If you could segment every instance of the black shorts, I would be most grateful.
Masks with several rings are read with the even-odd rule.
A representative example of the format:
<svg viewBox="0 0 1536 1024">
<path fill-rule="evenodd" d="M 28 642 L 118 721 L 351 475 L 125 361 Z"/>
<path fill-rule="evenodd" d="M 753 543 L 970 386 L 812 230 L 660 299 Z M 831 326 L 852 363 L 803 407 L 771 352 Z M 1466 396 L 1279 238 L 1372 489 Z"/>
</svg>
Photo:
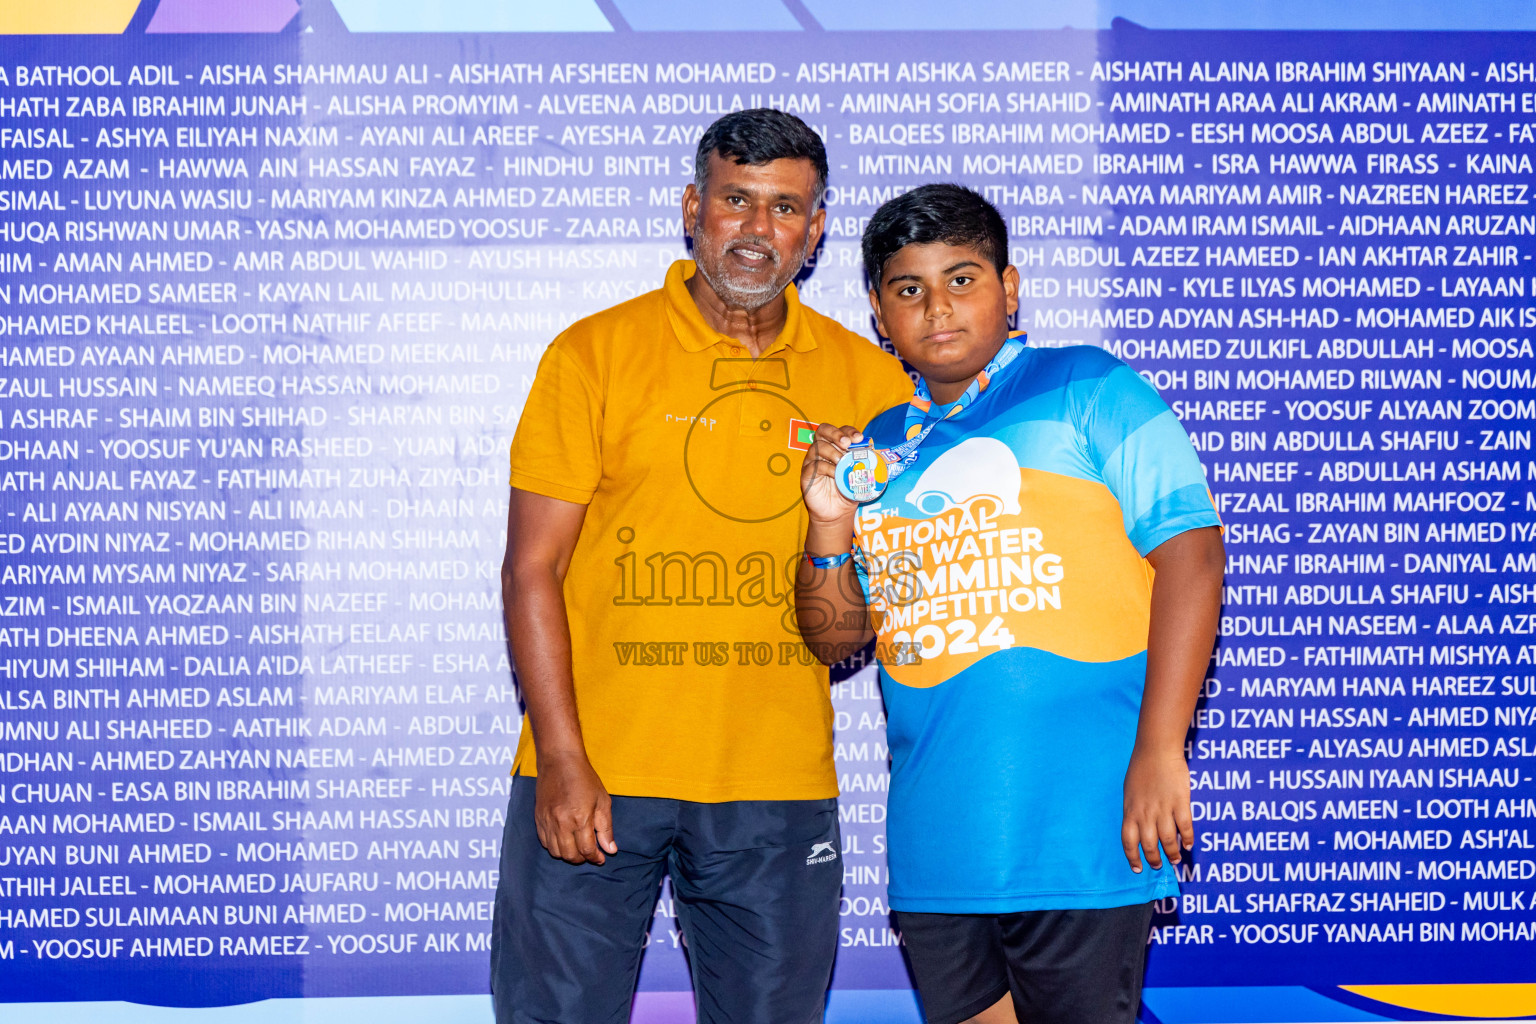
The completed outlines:
<svg viewBox="0 0 1536 1024">
<path fill-rule="evenodd" d="M 1027 1024 L 1136 1024 L 1153 905 L 1149 903 L 1110 909 L 1046 910 L 993 915 L 969 915 L 896 912 L 897 922 L 908 953 L 927 1024 L 957 1024 L 991 1006 L 1010 992 L 1018 1019 Z"/>
<path fill-rule="evenodd" d="M 602 865 L 571 865 L 550 855 L 539 843 L 533 821 L 535 779 L 514 778 L 504 832 L 492 930 L 491 985 L 497 1024 L 628 1024 L 643 947 L 664 875 L 670 875 L 679 924 L 686 940 L 700 1024 L 820 1024 L 836 951 L 842 864 L 836 800 L 742 801 L 708 804 L 666 799 L 613 796 L 614 837 L 621 850 Z"/>
</svg>

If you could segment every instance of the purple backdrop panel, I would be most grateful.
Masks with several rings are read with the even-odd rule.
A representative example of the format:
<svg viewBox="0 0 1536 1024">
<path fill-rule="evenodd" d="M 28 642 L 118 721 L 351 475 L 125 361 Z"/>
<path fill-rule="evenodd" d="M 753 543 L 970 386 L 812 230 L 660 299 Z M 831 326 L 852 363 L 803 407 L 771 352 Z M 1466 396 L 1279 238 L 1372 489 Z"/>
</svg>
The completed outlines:
<svg viewBox="0 0 1536 1024">
<path fill-rule="evenodd" d="M 222 0 L 162 0 L 145 31 L 152 33 L 269 33 L 281 31 L 299 11 L 297 0 L 242 0 L 238 3 L 229 3 Z"/>
</svg>

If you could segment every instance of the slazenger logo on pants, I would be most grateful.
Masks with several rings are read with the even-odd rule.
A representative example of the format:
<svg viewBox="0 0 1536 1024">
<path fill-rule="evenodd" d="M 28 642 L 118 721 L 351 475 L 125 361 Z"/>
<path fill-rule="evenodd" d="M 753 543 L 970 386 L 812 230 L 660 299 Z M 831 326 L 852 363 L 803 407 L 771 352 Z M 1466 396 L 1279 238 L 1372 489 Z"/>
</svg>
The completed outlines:
<svg viewBox="0 0 1536 1024">
<path fill-rule="evenodd" d="M 812 847 L 805 863 L 811 865 L 829 862 L 837 859 L 838 854 L 834 843 L 829 841 L 816 844 Z"/>
</svg>

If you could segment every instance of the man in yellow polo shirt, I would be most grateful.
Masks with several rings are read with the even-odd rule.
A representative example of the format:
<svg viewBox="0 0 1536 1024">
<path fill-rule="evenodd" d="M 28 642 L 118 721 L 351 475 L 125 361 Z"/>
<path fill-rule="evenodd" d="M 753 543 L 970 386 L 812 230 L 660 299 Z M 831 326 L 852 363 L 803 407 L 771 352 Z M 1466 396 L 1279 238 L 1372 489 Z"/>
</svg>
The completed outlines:
<svg viewBox="0 0 1536 1024">
<path fill-rule="evenodd" d="M 797 118 L 771 109 L 728 114 L 705 131 L 682 209 L 697 261 L 673 264 L 661 289 L 584 319 L 556 338 L 542 359 L 511 449 L 511 499 L 502 596 L 526 710 L 505 828 L 493 931 L 492 988 L 500 1024 L 628 1022 L 642 948 L 663 877 L 669 873 L 689 951 L 700 1022 L 819 1022 L 836 946 L 841 869 L 828 674 L 802 647 L 791 598 L 805 524 L 797 471 L 818 422 L 862 422 L 910 397 L 913 386 L 892 356 L 800 303 L 792 281 L 821 236 L 827 161 L 821 140 Z"/>
</svg>

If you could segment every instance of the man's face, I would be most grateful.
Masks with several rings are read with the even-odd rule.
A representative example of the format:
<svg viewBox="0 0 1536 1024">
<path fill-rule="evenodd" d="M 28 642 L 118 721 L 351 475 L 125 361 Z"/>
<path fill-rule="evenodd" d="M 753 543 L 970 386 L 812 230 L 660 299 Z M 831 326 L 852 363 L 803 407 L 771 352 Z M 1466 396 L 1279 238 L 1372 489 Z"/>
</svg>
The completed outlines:
<svg viewBox="0 0 1536 1024">
<path fill-rule="evenodd" d="M 1008 335 L 1008 318 L 1018 307 L 1018 272 L 1010 265 L 1000 276 L 989 259 L 974 248 L 936 243 L 906 246 L 886 263 L 879 286 L 871 290 L 870 298 L 881 333 L 891 339 L 901 357 L 926 378 L 936 400 L 952 401 L 994 356 Z"/>
<path fill-rule="evenodd" d="M 702 195 L 691 183 L 685 190 L 683 205 L 684 221 L 693 240 L 694 254 L 700 275 L 729 307 L 753 311 L 774 300 L 795 277 L 821 236 L 825 216 L 816 193 L 816 171 L 808 159 L 781 159 L 758 165 L 739 164 L 716 153 L 710 153 L 706 185 Z"/>
</svg>

